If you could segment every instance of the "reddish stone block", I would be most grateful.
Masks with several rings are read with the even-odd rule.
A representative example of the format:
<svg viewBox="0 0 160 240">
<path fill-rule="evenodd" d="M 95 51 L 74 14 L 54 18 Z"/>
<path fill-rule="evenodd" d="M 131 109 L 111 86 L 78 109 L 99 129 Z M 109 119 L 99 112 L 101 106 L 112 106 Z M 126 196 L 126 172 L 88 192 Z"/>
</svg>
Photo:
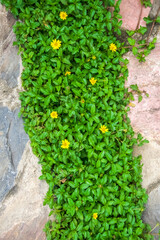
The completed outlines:
<svg viewBox="0 0 160 240">
<path fill-rule="evenodd" d="M 146 8 L 145 7 L 141 5 L 140 0 L 122 0 L 120 7 L 120 13 L 122 16 L 123 23 L 122 27 L 129 30 L 135 30 L 137 26 L 140 14 L 141 14 L 140 23 L 141 26 L 146 26 L 145 21 L 144 22 L 143 18 L 148 16 L 150 11 L 150 7 Z M 141 7 L 142 9 L 142 15 L 141 12 Z M 153 0 L 150 1 L 153 3 Z"/>
</svg>

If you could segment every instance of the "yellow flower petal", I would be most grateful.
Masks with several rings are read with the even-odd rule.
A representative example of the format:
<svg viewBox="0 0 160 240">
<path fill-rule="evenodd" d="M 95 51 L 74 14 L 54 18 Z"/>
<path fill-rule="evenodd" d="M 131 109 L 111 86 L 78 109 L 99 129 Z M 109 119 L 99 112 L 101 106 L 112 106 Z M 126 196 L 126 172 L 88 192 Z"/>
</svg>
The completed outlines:
<svg viewBox="0 0 160 240">
<path fill-rule="evenodd" d="M 61 141 L 63 142 L 62 143 L 61 148 L 66 149 L 68 149 L 70 144 L 70 142 L 66 139 Z"/>
<path fill-rule="evenodd" d="M 60 17 L 62 20 L 66 20 L 67 16 L 68 16 L 66 12 L 60 12 Z"/>
<path fill-rule="evenodd" d="M 58 118 L 58 115 L 56 111 L 54 111 L 49 115 L 53 118 Z"/>
<path fill-rule="evenodd" d="M 95 84 L 97 80 L 96 79 L 95 80 L 93 76 L 89 81 L 90 81 L 93 86 Z"/>
<path fill-rule="evenodd" d="M 102 133 L 108 132 L 108 128 L 104 125 L 101 125 L 101 128 L 98 129 L 100 129 Z"/>
<path fill-rule="evenodd" d="M 128 105 L 131 107 L 135 107 L 136 105 L 134 103 L 130 102 Z"/>
<path fill-rule="evenodd" d="M 61 45 L 61 41 L 60 40 L 56 40 L 56 39 L 52 41 L 51 44 L 52 48 L 55 49 L 59 49 Z"/>
<path fill-rule="evenodd" d="M 98 218 L 98 213 L 93 213 L 93 218 L 96 219 Z"/>
<path fill-rule="evenodd" d="M 65 74 L 65 76 L 70 75 L 71 75 L 71 72 L 67 71 Z"/>
<path fill-rule="evenodd" d="M 109 47 L 109 48 L 112 52 L 116 52 L 117 48 L 117 46 L 113 43 L 111 43 Z"/>
</svg>

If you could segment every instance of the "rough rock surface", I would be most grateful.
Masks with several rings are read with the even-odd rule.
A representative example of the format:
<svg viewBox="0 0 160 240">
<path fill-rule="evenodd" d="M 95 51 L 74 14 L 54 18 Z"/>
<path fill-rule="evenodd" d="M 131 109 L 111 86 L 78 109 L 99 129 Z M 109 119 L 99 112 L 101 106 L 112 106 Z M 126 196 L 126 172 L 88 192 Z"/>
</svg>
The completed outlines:
<svg viewBox="0 0 160 240">
<path fill-rule="evenodd" d="M 154 0 L 154 5 L 153 3 L 151 11 L 149 15 L 153 20 L 157 14 L 158 11 L 158 16 L 160 16 L 160 8 L 159 10 L 160 6 L 160 0 Z"/>
<path fill-rule="evenodd" d="M 20 106 L 19 93 L 22 89 L 20 78 L 22 70 L 22 65 L 20 55 L 17 55 L 18 51 L 17 47 L 13 47 L 13 41 L 15 41 L 15 35 L 13 34 L 12 27 L 15 21 L 11 14 L 7 12 L 4 7 L 0 4 L 0 240 L 45 240 L 46 238 L 43 230 L 44 226 L 48 219 L 49 208 L 43 206 L 43 200 L 48 188 L 46 183 L 38 179 L 41 174 L 41 169 L 39 164 L 38 166 L 38 160 L 33 154 L 30 145 L 28 136 L 24 131 L 22 118 L 18 118 L 18 114 Z"/>
<path fill-rule="evenodd" d="M 131 124 L 136 133 L 140 132 L 145 138 L 149 140 L 149 143 L 141 147 L 137 147 L 133 150 L 135 155 L 142 155 L 143 171 L 142 169 L 143 179 L 142 186 L 146 189 L 149 197 L 146 206 L 143 216 L 144 221 L 150 224 L 152 228 L 156 228 L 152 232 L 154 235 L 155 239 L 159 239 L 158 233 L 159 229 L 158 223 L 160 223 L 160 154 L 160 27 L 159 27 L 157 39 L 156 47 L 146 59 L 147 62 L 141 63 L 130 53 L 126 56 L 129 60 L 128 69 L 129 67 L 129 75 L 127 83 L 126 81 L 126 86 L 130 86 L 132 84 L 137 84 L 139 88 L 142 92 L 146 91 L 149 95 L 148 99 L 143 93 L 143 98 L 142 102 L 138 103 L 138 98 L 136 95 L 134 103 L 136 107 L 131 107 L 129 114 L 131 120 Z M 131 30 L 136 28 L 140 11 L 140 4 L 138 7 L 139 1 L 128 1 L 122 0 L 121 9 L 121 13 L 123 17 L 123 27 Z M 155 0 L 151 10 L 150 15 L 154 19 L 160 6 L 160 0 Z M 142 11 L 142 20 L 144 16 L 147 16 L 149 12 L 144 14 L 144 11 Z M 139 22 L 143 25 L 142 21 Z M 148 9 L 144 10 L 148 12 Z"/>
<path fill-rule="evenodd" d="M 123 23 L 122 27 L 129 30 L 136 30 L 137 24 L 139 25 L 138 26 L 146 26 L 146 24 L 144 20 L 142 19 L 145 17 L 147 17 L 150 11 L 150 10 L 149 6 L 148 8 L 142 7 L 140 0 L 122 0 L 120 8 L 120 14 L 121 14 L 123 19 Z M 139 19 L 139 15 L 140 17 L 141 15 L 139 24 L 138 24 Z M 153 0 L 150 1 L 153 3 Z"/>
<path fill-rule="evenodd" d="M 0 107 L 0 162 L 1 166 L 0 171 L 0 201 L 4 198 L 9 191 L 13 188 L 14 184 L 14 180 L 16 176 L 17 172 L 17 168 L 22 156 L 25 146 L 29 139 L 27 135 L 24 131 L 23 123 L 22 119 L 18 118 L 18 113 L 19 109 L 15 109 L 12 113 L 7 107 Z"/>
</svg>

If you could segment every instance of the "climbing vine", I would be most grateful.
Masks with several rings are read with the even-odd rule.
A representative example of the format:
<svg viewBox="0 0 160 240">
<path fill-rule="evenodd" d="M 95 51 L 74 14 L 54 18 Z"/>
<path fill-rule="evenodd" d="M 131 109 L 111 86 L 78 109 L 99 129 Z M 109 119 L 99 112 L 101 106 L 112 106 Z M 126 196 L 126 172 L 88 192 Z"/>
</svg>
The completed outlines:
<svg viewBox="0 0 160 240">
<path fill-rule="evenodd" d="M 149 226 L 143 223 L 141 218 L 147 198 L 146 191 L 141 187 L 142 175 L 141 157 L 133 157 L 133 145 L 142 145 L 145 141 L 139 133 L 136 139 L 127 114 L 130 102 L 128 89 L 124 87 L 125 81 L 128 77 L 127 60 L 122 57 L 128 51 L 116 36 L 121 34 L 120 28 L 122 23 L 120 19 L 119 10 L 120 1 L 109 0 L 104 3 L 99 0 L 12 0 L 1 0 L 18 20 L 14 27 L 17 39 L 14 44 L 18 46 L 22 57 L 24 70 L 21 77 L 24 91 L 20 93 L 21 107 L 20 113 L 23 117 L 25 130 L 29 135 L 34 154 L 39 157 L 43 175 L 39 178 L 47 181 L 49 188 L 44 200 L 44 204 L 48 204 L 51 209 L 50 215 L 55 215 L 55 221 L 50 221 L 46 224 L 45 229 L 47 240 L 60 239 L 71 239 L 75 240 L 86 239 L 102 240 L 121 239 L 125 240 L 152 239 Z M 105 4 L 114 8 L 113 14 L 106 8 Z M 129 39 L 130 44 L 134 46 L 133 42 Z M 138 92 L 137 88 L 131 87 Z"/>
</svg>

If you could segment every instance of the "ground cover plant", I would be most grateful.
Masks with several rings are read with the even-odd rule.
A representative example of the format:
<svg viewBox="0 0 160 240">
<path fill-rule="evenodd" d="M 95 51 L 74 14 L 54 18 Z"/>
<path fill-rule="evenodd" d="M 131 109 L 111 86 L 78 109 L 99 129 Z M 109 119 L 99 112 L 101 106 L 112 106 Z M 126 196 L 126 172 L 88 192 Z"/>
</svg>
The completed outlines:
<svg viewBox="0 0 160 240">
<path fill-rule="evenodd" d="M 58 239 L 64 240 L 69 239 L 78 240 L 82 239 L 107 240 L 115 239 L 126 240 L 152 239 L 150 232 L 150 227 L 142 222 L 142 214 L 147 198 L 146 192 L 141 185 L 142 178 L 141 174 L 142 168 L 140 163 L 141 157 L 132 157 L 134 144 L 142 145 L 144 141 L 141 135 L 135 136 L 127 114 L 129 107 L 128 90 L 123 87 L 128 76 L 127 60 L 122 57 L 127 50 L 116 36 L 121 34 L 119 8 L 120 0 L 116 3 L 112 1 L 104 2 L 110 7 L 115 7 L 112 15 L 101 0 L 36 0 L 0 0 L 19 20 L 14 27 L 17 39 L 15 43 L 19 48 L 22 58 L 24 68 L 22 76 L 24 91 L 20 93 L 21 105 L 21 113 L 23 117 L 25 129 L 30 138 L 33 152 L 39 157 L 43 175 L 39 178 L 46 180 L 49 186 L 44 202 L 50 206 L 51 212 L 55 217 L 55 221 L 50 221 L 46 224 L 45 229 L 47 240 Z"/>
</svg>

